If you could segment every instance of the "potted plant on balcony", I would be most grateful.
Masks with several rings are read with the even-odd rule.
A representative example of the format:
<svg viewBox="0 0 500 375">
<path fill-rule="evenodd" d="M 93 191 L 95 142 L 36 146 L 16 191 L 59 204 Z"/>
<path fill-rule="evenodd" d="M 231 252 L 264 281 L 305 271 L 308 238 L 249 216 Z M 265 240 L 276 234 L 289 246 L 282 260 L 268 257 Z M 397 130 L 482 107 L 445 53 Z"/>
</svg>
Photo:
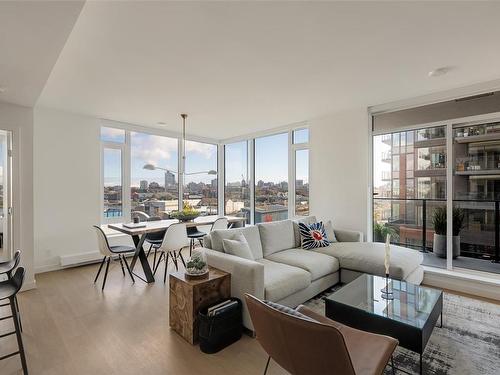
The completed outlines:
<svg viewBox="0 0 500 375">
<path fill-rule="evenodd" d="M 400 239 L 398 233 L 394 227 L 390 226 L 386 223 L 384 224 L 377 222 L 376 221 L 373 228 L 374 234 L 374 241 L 377 242 L 384 242 L 387 237 L 389 234 L 392 240 L 392 241 L 396 242 Z"/>
<path fill-rule="evenodd" d="M 432 218 L 435 234 L 434 232 L 433 251 L 435 255 L 442 258 L 446 258 L 447 254 L 447 241 L 446 237 L 447 227 L 447 212 L 446 207 L 440 207 L 435 209 Z M 453 258 L 460 256 L 460 238 L 459 234 L 464 226 L 464 212 L 459 208 L 453 208 L 453 231 L 452 236 Z"/>
</svg>

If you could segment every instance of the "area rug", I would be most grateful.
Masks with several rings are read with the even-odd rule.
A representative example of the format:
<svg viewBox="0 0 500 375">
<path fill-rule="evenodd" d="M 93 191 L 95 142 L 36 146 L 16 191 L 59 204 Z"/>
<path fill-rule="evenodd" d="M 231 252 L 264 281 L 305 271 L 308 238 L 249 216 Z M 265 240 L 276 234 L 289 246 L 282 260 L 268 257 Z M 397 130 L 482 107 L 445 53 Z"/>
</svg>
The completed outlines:
<svg viewBox="0 0 500 375">
<path fill-rule="evenodd" d="M 425 350 L 423 358 L 424 366 L 423 374 L 441 375 L 472 374 L 491 375 L 500 374 L 500 305 L 490 303 L 452 294 L 444 293 L 444 310 L 443 328 L 436 326 Z M 419 374 L 419 355 L 403 348 L 398 347 L 394 356 L 395 366 L 411 374 Z M 342 287 L 335 287 L 308 301 L 304 305 L 319 313 L 324 314 L 325 309 L 324 298 Z M 386 370 L 386 374 L 391 374 L 390 366 Z M 396 374 L 400 374 L 404 371 L 396 371 Z"/>
</svg>

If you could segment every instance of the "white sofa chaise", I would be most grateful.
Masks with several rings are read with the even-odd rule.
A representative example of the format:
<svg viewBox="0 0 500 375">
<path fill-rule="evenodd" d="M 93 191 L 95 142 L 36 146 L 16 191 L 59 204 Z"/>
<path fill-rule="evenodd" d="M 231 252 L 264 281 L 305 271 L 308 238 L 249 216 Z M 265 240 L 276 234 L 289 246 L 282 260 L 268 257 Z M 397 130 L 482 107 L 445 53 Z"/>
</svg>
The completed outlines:
<svg viewBox="0 0 500 375">
<path fill-rule="evenodd" d="M 310 250 L 302 250 L 297 221 L 285 220 L 240 228 L 212 231 L 204 240 L 204 250 L 209 265 L 231 273 L 231 281 L 232 295 L 244 301 L 244 293 L 250 293 L 258 298 L 268 300 L 292 307 L 299 305 L 339 282 L 348 283 L 363 273 L 385 276 L 384 259 L 384 244 L 361 242 L 364 235 L 360 232 L 334 229 L 337 241 L 327 247 Z M 391 257 L 390 276 L 396 279 L 405 280 L 419 285 L 423 279 L 422 256 L 418 251 L 397 246 L 391 244 Z M 251 260 L 224 253 L 223 248 L 223 239 L 231 239 L 240 233 L 244 235 L 255 260 Z M 243 320 L 245 327 L 253 329 L 248 311 L 244 305 Z M 316 218 L 312 216 L 299 220 L 307 223 L 316 222 Z"/>
</svg>

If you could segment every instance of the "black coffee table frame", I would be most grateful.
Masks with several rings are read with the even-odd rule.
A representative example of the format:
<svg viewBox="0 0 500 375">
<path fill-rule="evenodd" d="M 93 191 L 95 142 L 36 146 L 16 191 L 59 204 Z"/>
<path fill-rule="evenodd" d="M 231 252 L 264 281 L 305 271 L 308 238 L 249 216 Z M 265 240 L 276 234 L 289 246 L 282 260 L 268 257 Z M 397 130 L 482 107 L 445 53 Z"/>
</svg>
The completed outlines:
<svg viewBox="0 0 500 375">
<path fill-rule="evenodd" d="M 379 316 L 364 310 L 356 308 L 325 297 L 325 314 L 328 318 L 357 329 L 383 335 L 389 336 L 398 339 L 399 345 L 420 355 L 420 374 L 422 374 L 423 368 L 422 355 L 439 317 L 441 329 L 443 325 L 443 294 L 441 293 L 422 329 L 387 317 Z"/>
</svg>

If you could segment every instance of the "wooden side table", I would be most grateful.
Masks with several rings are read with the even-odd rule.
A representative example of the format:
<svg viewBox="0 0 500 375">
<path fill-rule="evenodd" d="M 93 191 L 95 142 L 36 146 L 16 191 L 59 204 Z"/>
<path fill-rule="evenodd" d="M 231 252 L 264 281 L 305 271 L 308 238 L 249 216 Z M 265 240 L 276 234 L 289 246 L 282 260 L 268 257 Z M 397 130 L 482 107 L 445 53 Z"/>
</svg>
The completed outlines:
<svg viewBox="0 0 500 375">
<path fill-rule="evenodd" d="M 215 268 L 210 267 L 208 277 L 201 279 L 190 279 L 186 278 L 184 272 L 177 272 L 169 274 L 169 323 L 170 327 L 190 343 L 194 345 L 198 342 L 198 313 L 200 309 L 207 307 L 219 301 L 230 297 L 231 289 L 231 275 L 228 273 Z"/>
</svg>

